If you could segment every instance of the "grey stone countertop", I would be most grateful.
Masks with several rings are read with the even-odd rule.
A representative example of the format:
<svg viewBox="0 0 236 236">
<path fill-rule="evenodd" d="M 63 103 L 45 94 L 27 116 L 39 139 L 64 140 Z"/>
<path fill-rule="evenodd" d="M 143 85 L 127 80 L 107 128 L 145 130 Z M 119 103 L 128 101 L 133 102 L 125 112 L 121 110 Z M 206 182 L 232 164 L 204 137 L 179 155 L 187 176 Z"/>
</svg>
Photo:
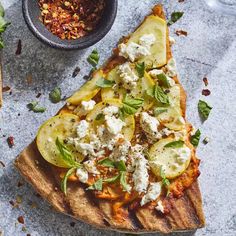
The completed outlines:
<svg viewBox="0 0 236 236">
<path fill-rule="evenodd" d="M 20 0 L 1 0 L 6 9 L 6 17 L 12 24 L 4 35 L 6 46 L 3 51 L 3 64 L 4 86 L 10 86 L 13 94 L 4 93 L 4 104 L 0 112 L 0 159 L 6 166 L 0 168 L 0 230 L 6 236 L 20 236 L 29 234 L 33 236 L 86 235 L 122 235 L 118 233 L 99 231 L 79 221 L 75 222 L 74 228 L 70 224 L 75 221 L 69 217 L 55 212 L 47 203 L 37 196 L 29 184 L 25 183 L 13 165 L 14 159 L 31 141 L 35 136 L 40 124 L 53 115 L 62 106 L 64 102 L 54 105 L 48 100 L 48 94 L 56 85 L 61 88 L 64 96 L 68 96 L 85 82 L 83 76 L 87 74 L 91 68 L 85 60 L 93 48 L 97 48 L 101 56 L 101 63 L 107 58 L 120 37 L 132 31 L 155 4 L 159 2 L 163 3 L 168 16 L 174 11 L 183 11 L 184 15 L 181 20 L 170 27 L 171 35 L 175 37 L 176 43 L 173 48 L 179 71 L 181 81 L 188 94 L 187 107 L 187 119 L 202 131 L 202 138 L 197 153 L 201 160 L 201 175 L 199 179 L 202 193 L 206 218 L 206 227 L 190 234 L 179 233 L 172 235 L 221 236 L 231 236 L 236 235 L 236 135 L 236 39 L 235 17 L 223 15 L 208 8 L 203 0 L 190 0 L 180 3 L 176 0 L 159 1 L 155 0 L 120 0 L 117 18 L 110 32 L 98 43 L 92 47 L 81 51 L 66 52 L 50 48 L 41 43 L 30 33 L 23 19 Z M 208 120 L 202 124 L 197 111 L 197 105 L 199 98 L 208 101 L 213 108 Z M 41 115 L 27 111 L 26 104 L 36 99 L 42 105 L 46 107 L 47 111 Z M 208 79 L 211 95 L 205 98 L 200 94 L 205 86 L 202 80 L 205 75 Z M 177 29 L 182 29 L 188 31 L 188 37 L 176 36 L 173 32 Z M 18 39 L 22 40 L 22 55 L 15 56 Z M 14 136 L 15 144 L 13 148 L 9 148 L 6 139 L 10 136 Z M 76 65 L 82 69 L 76 79 L 71 76 Z M 18 208 L 13 208 L 9 201 L 16 201 L 21 202 Z M 25 225 L 18 223 L 17 218 L 24 215 Z M 210 142 L 206 145 L 202 144 L 203 137 L 210 137 Z M 17 187 L 20 180 L 24 186 Z M 38 93 L 42 94 L 39 99 L 35 97 Z M 27 83 L 27 77 L 28 81 L 32 76 L 32 83 Z"/>
</svg>

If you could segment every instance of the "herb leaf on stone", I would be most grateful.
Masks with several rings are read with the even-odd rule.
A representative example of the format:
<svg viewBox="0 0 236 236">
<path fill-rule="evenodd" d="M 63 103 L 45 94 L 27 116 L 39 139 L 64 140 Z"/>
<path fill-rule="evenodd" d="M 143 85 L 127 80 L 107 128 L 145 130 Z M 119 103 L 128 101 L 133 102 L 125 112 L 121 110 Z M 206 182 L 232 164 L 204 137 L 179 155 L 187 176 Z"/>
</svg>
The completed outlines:
<svg viewBox="0 0 236 236">
<path fill-rule="evenodd" d="M 57 103 L 61 101 L 61 89 L 58 87 L 54 88 L 49 94 L 49 98 L 52 103 Z"/>
<path fill-rule="evenodd" d="M 40 107 L 38 106 L 38 102 L 32 102 L 28 104 L 27 103 L 27 108 L 28 106 L 29 111 L 32 111 L 36 113 L 42 113 L 46 111 L 46 108 L 42 107 Z"/>
<path fill-rule="evenodd" d="M 139 78 L 142 78 L 144 76 L 145 70 L 145 63 L 143 62 L 141 63 L 137 63 L 135 67 L 136 71 L 138 72 Z"/>
<path fill-rule="evenodd" d="M 98 51 L 95 49 L 94 49 L 87 59 L 88 62 L 94 67 L 96 67 L 99 61 L 100 57 Z"/>
<path fill-rule="evenodd" d="M 199 129 L 195 132 L 195 134 L 190 137 L 190 141 L 193 146 L 196 147 L 198 146 L 200 140 L 201 132 Z"/>
<path fill-rule="evenodd" d="M 199 112 L 201 117 L 205 120 L 207 120 L 211 111 L 212 107 L 208 105 L 205 101 L 199 100 L 198 105 L 198 110 Z"/>
<path fill-rule="evenodd" d="M 175 23 L 176 22 L 183 16 L 184 12 L 180 12 L 176 11 L 178 12 L 173 12 L 171 15 L 171 19 L 169 20 L 168 25 L 169 26 Z"/>
<path fill-rule="evenodd" d="M 66 173 L 62 180 L 61 185 L 61 189 L 64 193 L 66 196 L 67 192 L 67 181 L 68 179 L 73 173 L 76 169 L 78 167 L 73 167 L 69 169 Z"/>
</svg>

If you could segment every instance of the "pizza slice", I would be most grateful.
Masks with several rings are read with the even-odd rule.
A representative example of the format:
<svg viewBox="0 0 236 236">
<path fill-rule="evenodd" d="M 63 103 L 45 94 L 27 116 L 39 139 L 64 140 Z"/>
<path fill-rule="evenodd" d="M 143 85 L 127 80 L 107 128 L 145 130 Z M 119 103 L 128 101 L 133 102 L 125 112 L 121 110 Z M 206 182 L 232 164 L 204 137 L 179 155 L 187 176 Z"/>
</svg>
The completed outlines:
<svg viewBox="0 0 236 236">
<path fill-rule="evenodd" d="M 190 133 L 193 127 L 185 120 L 186 100 L 186 95 L 177 77 L 175 62 L 171 53 L 167 26 L 162 6 L 156 5 L 152 12 L 134 32 L 120 42 L 113 55 L 104 66 L 93 73 L 91 80 L 81 87 L 73 96 L 69 98 L 66 105 L 53 117 L 44 123 L 39 130 L 36 138 L 18 157 L 15 164 L 27 181 L 33 185 L 37 192 L 57 210 L 99 228 L 135 233 L 140 232 L 169 232 L 193 230 L 204 226 L 205 222 L 202 206 L 202 201 L 197 179 L 199 175 L 199 161 L 196 156 L 194 147 L 190 144 Z"/>
</svg>

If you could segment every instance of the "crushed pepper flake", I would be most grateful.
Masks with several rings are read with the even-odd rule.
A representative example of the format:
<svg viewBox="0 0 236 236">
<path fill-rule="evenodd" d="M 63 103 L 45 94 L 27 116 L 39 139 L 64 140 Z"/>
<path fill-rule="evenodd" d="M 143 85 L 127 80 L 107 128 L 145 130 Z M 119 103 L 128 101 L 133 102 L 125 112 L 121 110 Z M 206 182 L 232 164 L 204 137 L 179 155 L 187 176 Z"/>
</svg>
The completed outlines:
<svg viewBox="0 0 236 236">
<path fill-rule="evenodd" d="M 202 91 L 202 95 L 207 96 L 209 96 L 211 93 L 212 92 L 208 89 L 203 89 Z"/>
<path fill-rule="evenodd" d="M 18 181 L 17 186 L 18 187 L 20 187 L 24 185 L 25 184 L 21 181 Z"/>
<path fill-rule="evenodd" d="M 79 69 L 81 68 L 77 66 L 74 70 L 72 74 L 72 77 L 75 78 L 79 73 L 81 69 Z"/>
<path fill-rule="evenodd" d="M 23 216 L 19 216 L 17 219 L 19 223 L 24 224 L 25 223 L 24 218 Z"/>
<path fill-rule="evenodd" d="M 12 88 L 8 86 L 4 86 L 2 89 L 3 94 L 5 92 L 9 92 L 11 89 Z"/>
<path fill-rule="evenodd" d="M 22 41 L 19 39 L 18 41 L 17 48 L 15 53 L 16 55 L 20 55 L 22 51 Z"/>
<path fill-rule="evenodd" d="M 4 169 L 5 165 L 0 159 L 0 164 Z"/>
<path fill-rule="evenodd" d="M 175 33 L 177 36 L 182 36 L 180 35 L 184 36 L 187 36 L 188 35 L 187 31 L 182 30 L 180 29 L 181 30 L 176 30 Z"/>
<path fill-rule="evenodd" d="M 75 222 L 71 222 L 70 225 L 72 227 L 74 227 L 76 223 Z"/>
<path fill-rule="evenodd" d="M 32 84 L 33 80 L 33 78 L 31 74 L 29 74 L 28 76 L 27 74 L 26 81 L 28 85 Z"/>
<path fill-rule="evenodd" d="M 7 141 L 9 148 L 11 148 L 15 145 L 14 142 L 14 137 L 13 136 L 9 136 L 7 139 Z"/>
<path fill-rule="evenodd" d="M 99 22 L 103 14 L 105 6 L 105 0 L 85 0 L 81 1 L 75 0 L 53 0 L 55 1 L 47 0 L 38 0 L 41 12 L 39 19 L 46 27 L 50 31 L 55 35 L 62 39 L 72 40 L 80 38 L 88 34 L 95 29 Z"/>
<path fill-rule="evenodd" d="M 207 85 L 208 87 L 208 80 L 206 76 L 205 78 L 204 76 L 203 81 L 206 87 Z"/>
<path fill-rule="evenodd" d="M 36 96 L 36 98 L 38 98 L 43 94 L 39 92 Z"/>
</svg>

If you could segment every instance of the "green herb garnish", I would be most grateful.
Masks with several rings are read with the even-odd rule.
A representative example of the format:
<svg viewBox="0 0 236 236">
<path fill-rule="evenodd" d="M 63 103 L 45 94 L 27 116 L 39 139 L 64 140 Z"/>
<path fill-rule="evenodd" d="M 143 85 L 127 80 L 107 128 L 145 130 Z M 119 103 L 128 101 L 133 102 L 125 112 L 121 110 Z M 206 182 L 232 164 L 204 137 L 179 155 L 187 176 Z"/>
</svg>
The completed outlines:
<svg viewBox="0 0 236 236">
<path fill-rule="evenodd" d="M 205 120 L 207 120 L 212 108 L 212 107 L 208 105 L 205 101 L 199 100 L 198 105 L 198 110 L 200 114 L 201 117 Z"/>
<path fill-rule="evenodd" d="M 147 95 L 148 95 L 155 98 L 157 101 L 163 104 L 168 104 L 169 106 L 169 100 L 168 96 L 161 87 L 160 87 L 157 83 L 154 87 L 150 88 L 146 91 Z"/>
<path fill-rule="evenodd" d="M 168 111 L 168 109 L 160 107 L 158 107 L 154 109 L 154 115 L 157 116 L 163 113 Z"/>
<path fill-rule="evenodd" d="M 130 191 L 130 185 L 127 183 L 126 178 L 126 172 L 122 171 L 120 173 L 120 183 L 123 189 L 124 190 L 128 192 Z"/>
<path fill-rule="evenodd" d="M 167 196 L 168 196 L 170 192 L 169 188 L 170 182 L 166 177 L 165 173 L 162 166 L 161 165 L 160 171 L 160 175 L 162 179 L 162 184 L 166 189 L 167 187 Z"/>
<path fill-rule="evenodd" d="M 27 106 L 29 110 L 34 112 L 37 113 L 42 113 L 46 111 L 46 108 L 42 107 L 40 107 L 38 106 L 38 102 L 30 102 L 32 103 L 27 104 Z"/>
<path fill-rule="evenodd" d="M 115 164 L 116 168 L 120 171 L 126 171 L 126 166 L 124 161 L 122 160 L 118 162 L 115 162 Z"/>
<path fill-rule="evenodd" d="M 104 120 L 105 116 L 103 113 L 99 113 L 96 117 L 95 120 L 98 121 Z"/>
<path fill-rule="evenodd" d="M 115 168 L 115 162 L 114 162 L 108 158 L 98 161 L 98 165 L 99 164 L 103 166 L 108 167 Z"/>
<path fill-rule="evenodd" d="M 96 67 L 99 61 L 100 57 L 97 50 L 95 49 L 94 49 L 87 59 L 88 62 L 94 67 Z"/>
<path fill-rule="evenodd" d="M 68 170 L 63 178 L 62 182 L 61 183 L 61 189 L 64 193 L 66 196 L 67 192 L 67 181 L 68 179 L 73 173 L 77 168 L 78 167 L 73 167 Z"/>
<path fill-rule="evenodd" d="M 108 183 L 114 183 L 119 180 L 120 176 L 120 175 L 120 174 L 113 177 L 105 179 L 103 179 L 103 182 Z"/>
<path fill-rule="evenodd" d="M 135 67 L 136 71 L 138 72 L 139 78 L 142 78 L 144 76 L 145 70 L 145 63 L 143 62 L 141 63 L 137 63 Z"/>
<path fill-rule="evenodd" d="M 193 146 L 196 147 L 198 146 L 200 139 L 201 133 L 199 129 L 195 132 L 195 134 L 190 137 L 190 141 Z"/>
<path fill-rule="evenodd" d="M 0 4 L 0 49 L 4 47 L 4 43 L 3 41 L 2 34 L 11 23 L 8 22 L 4 19 L 5 13 L 4 9 L 1 3 Z"/>
<path fill-rule="evenodd" d="M 168 25 L 169 26 L 175 23 L 176 22 L 183 16 L 184 12 L 173 12 L 171 15 L 171 19 L 169 20 Z"/>
<path fill-rule="evenodd" d="M 170 84 L 167 77 L 164 73 L 159 74 L 157 76 L 158 82 L 161 86 L 169 88 L 170 86 Z"/>
<path fill-rule="evenodd" d="M 102 191 L 103 187 L 103 181 L 104 180 L 100 179 L 98 180 L 92 185 L 85 190 L 93 190 Z"/>
<path fill-rule="evenodd" d="M 176 141 L 174 141 L 169 143 L 164 146 L 166 148 L 179 148 L 183 147 L 184 143 L 184 141 L 180 140 Z"/>
<path fill-rule="evenodd" d="M 120 110 L 123 115 L 126 114 L 131 115 L 135 114 L 140 107 L 142 107 L 142 106 L 144 102 L 144 100 L 140 98 L 133 98 L 126 95 L 122 102 L 123 104 L 122 108 Z"/>
<path fill-rule="evenodd" d="M 61 89 L 58 87 L 54 88 L 49 94 L 49 98 L 52 103 L 57 103 L 61 101 Z"/>
<path fill-rule="evenodd" d="M 113 87 L 113 86 L 115 83 L 115 81 L 111 81 L 103 78 L 100 78 L 96 83 L 97 86 L 101 88 L 108 88 Z"/>
</svg>

